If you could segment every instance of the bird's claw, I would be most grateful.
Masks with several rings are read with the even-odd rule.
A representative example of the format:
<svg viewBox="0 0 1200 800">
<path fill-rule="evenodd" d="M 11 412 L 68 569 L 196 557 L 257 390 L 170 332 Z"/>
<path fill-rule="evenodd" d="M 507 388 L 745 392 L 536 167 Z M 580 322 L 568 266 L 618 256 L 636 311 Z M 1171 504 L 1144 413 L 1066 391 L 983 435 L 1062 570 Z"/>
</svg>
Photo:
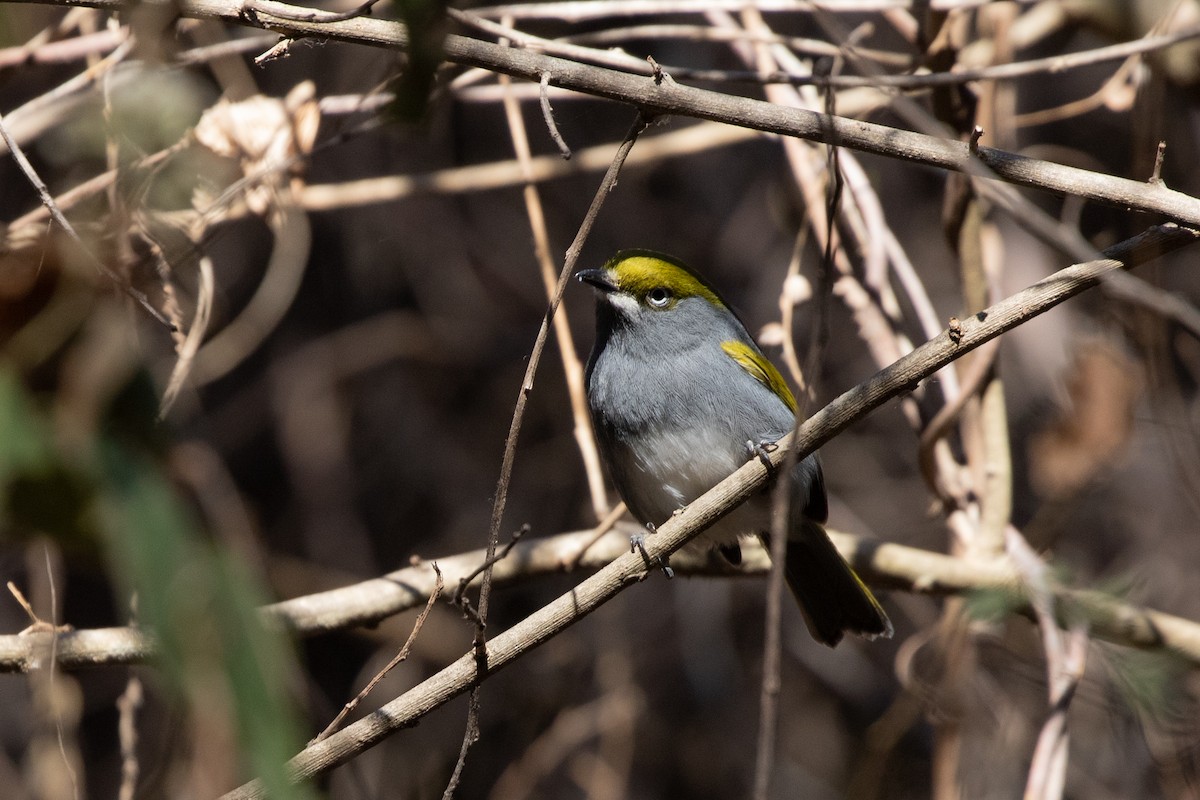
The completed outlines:
<svg viewBox="0 0 1200 800">
<path fill-rule="evenodd" d="M 665 576 L 669 579 L 674 578 L 674 571 L 670 566 L 667 559 L 662 557 L 651 558 L 645 546 L 646 534 L 639 532 L 630 536 L 630 552 L 638 552 L 642 557 L 647 570 L 652 570 L 656 566 L 661 568 Z M 652 533 L 654 529 L 652 525 L 647 525 L 648 530 Z"/>
<path fill-rule="evenodd" d="M 752 456 L 757 457 L 769 474 L 774 474 L 775 468 L 770 459 L 770 454 L 777 450 L 778 446 L 777 442 L 763 439 L 758 441 L 748 440 L 746 444 L 748 451 Z"/>
</svg>

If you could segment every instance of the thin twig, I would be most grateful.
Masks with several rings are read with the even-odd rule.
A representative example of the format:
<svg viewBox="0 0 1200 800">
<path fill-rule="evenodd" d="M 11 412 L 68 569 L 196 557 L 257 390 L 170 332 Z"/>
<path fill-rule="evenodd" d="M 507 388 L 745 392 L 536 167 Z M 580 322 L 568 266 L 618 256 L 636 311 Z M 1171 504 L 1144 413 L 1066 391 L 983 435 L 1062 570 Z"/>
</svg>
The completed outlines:
<svg viewBox="0 0 1200 800">
<path fill-rule="evenodd" d="M 1166 35 L 1149 37 L 1079 52 L 975 68 L 967 68 L 944 72 L 927 72 L 912 74 L 831 75 L 804 74 L 776 71 L 763 75 L 729 70 L 676 70 L 683 77 L 699 80 L 790 84 L 796 86 L 809 85 L 827 89 L 870 88 L 902 89 L 910 91 L 960 85 L 968 83 L 990 81 L 1011 81 L 1037 74 L 1055 75 L 1069 70 L 1165 50 L 1174 46 L 1200 37 L 1200 26 L 1193 27 Z M 1097 105 L 1108 90 L 1106 85 L 1097 95 L 1070 105 L 1071 113 L 1079 113 Z M 1035 119 L 1033 114 L 1045 114 L 1049 112 L 1035 112 L 1013 119 L 1024 124 L 1051 121 L 1047 119 Z M 848 48 L 863 56 L 865 52 L 857 48 Z M 1049 113 L 1067 115 L 1053 108 Z M 1124 79 L 1126 73 L 1121 71 L 1118 80 Z"/>
<path fill-rule="evenodd" d="M 51 632 L 49 656 L 45 672 L 47 683 L 44 690 L 51 696 L 60 690 L 56 685 L 59 669 L 57 656 L 59 643 L 60 627 L 57 622 L 59 607 L 55 577 L 54 561 L 62 558 L 55 549 L 59 559 L 51 559 L 51 543 L 47 540 L 43 545 L 47 582 L 49 591 Z M 68 754 L 63 722 L 63 709 L 60 703 L 50 702 L 50 711 L 53 715 L 56 739 L 63 768 L 67 771 L 75 800 L 80 798 L 79 776 L 73 764 L 74 759 Z"/>
<path fill-rule="evenodd" d="M 469 703 L 468 719 L 478 719 L 478 685 L 489 670 L 490 659 L 484 628 L 487 618 L 492 579 L 492 565 L 497 545 L 515 458 L 515 452 L 526 405 L 551 325 L 570 277 L 573 273 L 583 245 L 607 196 L 615 187 L 620 169 L 646 123 L 645 116 L 640 112 L 619 148 L 593 199 L 592 203 L 566 255 L 556 288 L 535 340 L 517 398 L 506 442 L 493 508 L 488 539 L 486 565 L 483 573 L 478 605 L 479 629 L 472 655 L 476 677 L 472 681 L 472 697 Z M 447 793 L 451 793 L 468 751 L 478 734 L 469 728 Z"/>
<path fill-rule="evenodd" d="M 1161 175 L 1167 144 L 1165 140 L 1158 142 L 1152 173 L 1148 181 L 1153 184 L 1163 183 Z"/>
<path fill-rule="evenodd" d="M 768 585 L 764 623 L 763 672 L 760 696 L 753 797 L 757 800 L 767 800 L 770 790 L 777 736 L 782 662 L 782 604 L 789 521 L 791 517 L 792 485 L 788 478 L 798 462 L 798 451 L 793 448 L 780 467 L 781 478 L 772 491 L 772 507 L 770 544 L 772 564 Z M 840 204 L 844 185 L 839 160 L 839 148 L 832 145 L 828 148 L 825 245 L 818 273 L 810 344 L 802 373 L 806 380 L 805 391 L 797 400 L 793 437 L 800 428 L 810 401 L 815 395 L 817 366 L 829 338 L 828 317 L 834 272 L 834 249 L 837 238 L 834 223 Z M 765 21 L 757 10 L 751 7 L 742 12 L 743 27 L 752 30 L 766 30 Z M 757 67 L 761 70 L 771 69 L 776 63 L 768 44 L 757 44 Z M 826 113 L 834 113 L 835 94 L 830 90 L 826 96 Z M 835 71 L 841 57 L 835 57 Z"/>
<path fill-rule="evenodd" d="M 599 49 L 557 40 L 546 39 L 514 28 L 507 21 L 499 22 L 481 17 L 470 11 L 452 8 L 447 8 L 447 15 L 458 22 L 499 38 L 505 43 L 515 47 L 531 48 L 554 55 L 586 63 L 590 63 L 648 76 L 652 73 L 644 61 L 636 57 L 617 50 Z"/>
<path fill-rule="evenodd" d="M 6 585 L 10 593 L 26 613 L 30 620 L 30 625 L 20 632 L 19 636 L 27 636 L 32 634 L 45 633 L 57 634 L 62 633 L 69 633 L 74 631 L 73 627 L 69 624 L 56 625 L 53 620 L 49 621 L 44 620 L 33 610 L 32 606 L 23 593 L 13 581 L 8 581 Z"/>
<path fill-rule="evenodd" d="M 173 368 L 160 402 L 159 419 L 165 419 L 189 375 L 208 328 L 215 294 L 215 278 L 211 257 L 204 252 L 198 259 L 198 282 L 195 309 L 191 325 L 184 341 L 178 348 L 176 364 Z"/>
<path fill-rule="evenodd" d="M 578 354 L 567 311 L 564 307 L 554 317 L 554 330 L 566 382 L 573 420 L 573 431 L 587 477 L 593 512 L 599 521 L 608 513 L 608 501 L 600 459 L 587 405 L 583 364 Z M 534 242 L 534 253 L 548 302 L 555 296 L 557 276 L 544 209 L 534 176 L 532 152 L 520 107 L 511 90 L 511 78 L 501 74 L 499 81 L 505 92 L 503 106 L 515 154 L 523 179 L 522 195 Z M 611 148 L 606 153 L 606 164 L 611 162 Z M 543 87 L 548 79 L 548 75 L 543 75 Z"/>
<path fill-rule="evenodd" d="M 36 117 L 59 102 L 72 96 L 93 85 L 112 70 L 122 65 L 124 58 L 132 52 L 135 42 L 132 37 L 126 37 L 111 53 L 99 62 L 46 92 L 30 100 L 19 107 L 8 112 L 5 116 L 7 124 L 11 126 L 10 132 L 17 141 L 27 140 L 44 130 L 44 124 L 31 126 L 24 134 L 20 129 L 22 120 Z M 0 146 L 0 155 L 4 155 L 7 145 Z"/>
<path fill-rule="evenodd" d="M 353 711 L 390 671 L 407 659 L 413 645 L 434 605 L 441 594 L 444 585 L 442 573 L 435 560 L 429 563 L 436 576 L 435 589 L 430 593 L 424 609 L 419 614 L 407 639 L 398 652 L 367 684 L 351 701 L 347 702 L 337 715 L 322 732 L 310 741 L 310 745 L 326 738 L 336 730 L 347 715 Z"/>
<path fill-rule="evenodd" d="M 457 760 L 442 796 L 443 800 L 451 800 L 457 790 L 470 748 L 480 739 L 480 730 L 478 722 L 480 713 L 480 687 L 477 683 L 472 688 L 468 698 L 468 721 Z"/>
<path fill-rule="evenodd" d="M 195 65 L 207 63 L 214 60 L 261 50 L 278 42 L 280 37 L 270 34 L 263 34 L 232 39 L 213 44 L 198 46 L 178 53 L 173 57 L 177 63 L 187 65 Z"/>
<path fill-rule="evenodd" d="M 22 591 L 18 588 L 14 582 L 10 580 L 6 584 L 10 593 L 25 612 L 30 621 L 30 627 L 26 629 L 38 628 L 47 625 L 35 612 Z"/>
<path fill-rule="evenodd" d="M 1009 557 L 1023 581 L 1041 633 L 1046 654 L 1050 713 L 1043 727 L 1033 756 L 1024 796 L 1028 800 L 1061 800 L 1065 783 L 1069 739 L 1066 714 L 1085 670 L 1088 639 L 1086 622 L 1075 620 L 1066 634 L 1060 629 L 1049 568 L 1030 547 L 1019 532 L 1010 527 L 1006 531 L 1006 544 Z"/>
<path fill-rule="evenodd" d="M 926 484 L 935 495 L 947 499 L 945 488 L 939 483 L 935 449 L 938 442 L 944 439 L 970 399 L 979 391 L 992 369 L 999 347 L 999 341 L 993 341 L 979 348 L 968 364 L 967 369 L 961 380 L 961 388 L 959 394 L 942 406 L 920 433 L 918 444 L 918 463 Z M 961 329 L 961 322 L 954 318 L 953 323 L 947 330 L 948 335 L 955 336 Z"/>
<path fill-rule="evenodd" d="M 137 794 L 137 788 L 140 771 L 140 764 L 138 756 L 138 740 L 137 713 L 144 703 L 144 687 L 136 672 L 131 670 L 126 683 L 126 688 L 116 702 L 119 715 L 118 729 L 121 757 L 121 782 L 118 792 L 118 800 L 134 800 Z M 131 598 L 131 611 L 130 622 L 131 626 L 137 626 L 137 594 Z"/>
<path fill-rule="evenodd" d="M 578 568 L 581 562 L 591 548 L 605 536 L 627 512 L 627 507 L 623 501 L 617 504 L 597 525 L 575 553 L 563 562 L 564 569 L 569 572 L 573 571 Z"/>
<path fill-rule="evenodd" d="M 561 37 L 557 41 L 574 43 L 608 45 L 636 40 L 684 39 L 692 42 L 703 41 L 783 44 L 796 51 L 822 56 L 834 56 L 840 52 L 841 46 L 824 40 L 817 39 L 686 24 L 644 24 L 576 33 Z M 912 56 L 885 50 L 871 50 L 861 49 L 859 54 L 874 61 L 904 68 L 912 63 Z"/>
<path fill-rule="evenodd" d="M 90 55 L 109 52 L 121 44 L 129 35 L 128 27 L 103 30 L 58 41 L 44 42 L 34 45 L 30 43 L 23 45 L 5 48 L 0 48 L 0 70 L 24 65 L 65 63 L 75 61 Z"/>
<path fill-rule="evenodd" d="M 692 14 L 716 11 L 741 12 L 746 5 L 740 0 L 557 0 L 538 4 L 500 5 L 476 9 L 476 13 L 488 17 L 512 16 L 517 19 L 554 19 L 577 22 L 600 18 L 614 18 L 671 14 Z M 756 0 L 755 7 L 760 10 L 812 14 L 820 10 L 852 12 L 858 14 L 887 10 L 896 6 L 895 0 L 826 0 L 816 3 L 805 0 Z M 927 7 L 941 11 L 973 5 L 981 5 L 987 0 L 931 0 Z"/>
<path fill-rule="evenodd" d="M 572 156 L 571 150 L 566 143 L 556 125 L 549 99 L 549 88 L 551 76 L 549 72 L 543 73 L 540 83 L 540 104 L 544 121 L 551 136 L 559 150 L 564 160 L 570 160 Z"/>
<path fill-rule="evenodd" d="M 769 541 L 771 567 L 768 576 L 764 621 L 763 662 L 759 701 L 759 722 L 757 733 L 753 797 L 757 800 L 766 800 L 769 794 L 771 777 L 775 760 L 775 747 L 777 735 L 782 662 L 782 610 L 790 505 L 792 501 L 792 482 L 789 477 L 797 462 L 798 451 L 793 447 L 790 457 L 783 460 L 780 470 L 781 476 L 771 493 L 771 535 Z M 803 420 L 803 413 L 796 413 L 793 436 Z"/>
<path fill-rule="evenodd" d="M 272 236 L 272 246 L 263 277 L 246 305 L 235 318 L 213 335 L 196 354 L 190 366 L 190 377 L 197 386 L 207 384 L 226 374 L 251 355 L 282 320 L 299 291 L 311 251 L 312 241 L 312 227 L 308 216 L 294 204 L 294 193 L 292 187 L 277 187 L 272 208 L 264 215 Z M 200 242 L 207 215 L 201 215 L 190 237 Z"/>
<path fill-rule="evenodd" d="M 1182 224 L 1200 225 L 1200 200 L 1168 188 L 1044 161 L 984 146 L 971 154 L 968 144 L 881 125 L 781 108 L 765 102 L 674 84 L 648 84 L 642 77 L 450 34 L 442 41 L 446 59 L 455 63 L 498 71 L 537 82 L 543 73 L 552 73 L 551 85 L 634 104 L 648 114 L 681 114 L 808 139 L 954 171 L 990 170 L 985 177 L 1062 194 L 1069 194 L 1128 209 L 1151 212 Z M 406 45 L 407 33 L 398 23 L 366 17 L 331 23 L 303 22 L 277 17 L 260 10 L 253 18 L 243 13 L 242 0 L 178 0 L 175 8 L 181 15 L 270 28 L 284 34 L 305 34 L 387 48 Z M 127 0 L 75 0 L 92 8 L 122 9 Z M 296 6 L 259 0 L 257 7 L 304 12 Z M 590 0 L 578 5 L 606 14 L 609 3 Z M 742 0 L 721 0 L 717 6 L 742 9 Z M 812 10 L 810 3 L 788 2 L 789 9 Z M 547 3 L 515 7 L 542 11 Z M 714 0 L 703 0 L 706 11 Z"/>
<path fill-rule="evenodd" d="M 475 568 L 458 579 L 458 585 L 451 601 L 455 606 L 463 606 L 463 597 L 467 588 L 483 573 L 505 559 L 522 538 L 530 531 L 530 526 L 526 524 L 513 533 L 507 543 L 489 558 L 487 558 Z"/>
<path fill-rule="evenodd" d="M 802 224 L 794 239 L 792 252 L 779 297 L 782 357 L 790 375 L 795 383 L 799 394 L 811 398 L 807 382 L 797 354 L 793 329 L 795 311 L 798 306 L 812 297 L 812 287 L 808 279 L 800 274 L 800 266 L 805 245 L 807 241 L 808 227 Z"/>
<path fill-rule="evenodd" d="M 1200 310 L 1182 293 L 1158 287 L 1134 275 L 1114 274 L 1106 280 L 1104 291 L 1112 298 L 1145 308 L 1173 322 L 1196 338 L 1200 340 Z"/>
<path fill-rule="evenodd" d="M 246 13 L 252 15 L 260 12 L 290 20 L 302 22 L 322 23 L 345 22 L 369 13 L 371 9 L 379 0 L 367 0 L 358 6 L 343 12 L 332 12 L 319 9 L 300 9 L 267 0 L 243 0 Z"/>
<path fill-rule="evenodd" d="M 597 757 L 603 759 L 602 743 L 590 744 L 609 736 L 619 737 L 632 749 L 634 742 L 630 729 L 643 702 L 635 684 L 627 683 L 607 690 L 593 701 L 561 710 L 548 725 L 541 728 L 539 734 L 516 760 L 510 762 L 491 787 L 487 800 L 508 800 L 539 797 L 538 787 L 542 778 L 552 773 L 562 764 L 570 765 L 573 758 L 590 747 L 598 749 Z M 577 781 L 589 798 L 628 797 L 626 792 L 602 791 L 577 777 Z M 610 778 L 601 782 L 606 787 L 611 787 Z"/>
<path fill-rule="evenodd" d="M 793 452 L 783 463 L 781 470 L 783 477 L 777 481 L 771 496 L 770 536 L 768 540 L 771 563 L 767 584 L 763 622 L 763 662 L 759 696 L 759 717 L 756 735 L 755 763 L 752 790 L 753 800 L 764 800 L 768 797 L 775 760 L 782 658 L 781 619 L 791 488 L 790 474 L 797 461 Z M 804 391 L 798 399 L 803 408 L 814 392 L 813 356 L 819 339 L 821 322 L 828 307 L 829 273 L 828 262 L 822 262 L 818 292 L 827 292 L 818 301 L 809 357 L 800 372 L 804 379 Z M 775 71 L 776 67 L 769 45 L 763 42 L 753 44 L 752 66 L 761 72 Z M 764 27 L 762 17 L 754 7 L 747 7 L 741 14 L 742 25 L 738 26 L 723 14 L 719 16 L 730 26 L 756 30 Z M 803 412 L 798 409 L 793 422 L 793 436 L 803 420 Z M 785 331 L 786 338 L 792 338 L 789 329 Z M 710 18 L 718 16 L 717 12 L 710 12 Z"/>
<path fill-rule="evenodd" d="M 507 554 L 516 538 L 529 527 L 525 525 L 499 553 L 485 559 L 478 573 L 474 573 L 461 580 L 453 601 L 462 608 L 464 615 L 474 624 L 473 648 L 478 673 L 482 679 L 487 669 L 486 632 L 486 609 L 492 578 L 492 565 Z M 479 720 L 481 704 L 482 680 L 471 687 L 468 702 L 468 711 L 458 756 L 442 795 L 443 800 L 451 800 L 458 788 L 470 749 L 480 738 Z M 516 101 L 508 98 L 505 105 L 509 125 L 518 153 L 522 144 L 528 146 Z M 479 611 L 473 610 L 464 595 L 467 584 L 479 573 L 483 574 Z M 531 205 L 529 196 L 533 184 L 526 183 L 526 210 L 540 212 L 540 205 Z M 494 527 L 490 532 L 487 548 L 490 555 L 494 551 L 498 532 Z M 546 254 L 544 261 L 548 260 L 549 242 L 538 241 L 539 249 Z M 515 433 L 510 429 L 509 440 L 506 445 L 505 455 L 507 458 L 509 442 L 515 443 Z M 513 426 L 519 426 L 520 410 L 514 411 Z M 512 81 L 508 76 L 500 76 L 505 87 Z M 493 522 L 498 525 L 499 520 L 494 506 Z M 513 120 L 514 116 L 518 117 L 519 137 Z M 519 399 L 517 407 L 522 407 Z M 502 39 L 501 44 L 509 43 Z M 535 224 L 535 237 L 538 228 Z"/>
<path fill-rule="evenodd" d="M 996 373 L 994 354 L 983 353 L 981 348 L 979 358 L 971 367 L 982 371 L 978 376 L 978 392 L 974 395 L 965 394 L 965 405 L 973 412 L 961 418 L 961 433 L 966 459 L 966 473 L 969 477 L 968 493 L 971 498 L 967 507 L 972 520 L 978 520 L 967 530 L 955 530 L 954 552 L 983 558 L 997 557 L 1004 551 L 1004 531 L 1008 524 L 1011 507 L 1011 461 L 1008 445 L 1007 413 L 1003 403 L 1003 387 Z M 984 241 L 984 207 L 972 184 L 963 181 L 960 210 L 952 233 L 954 248 L 959 261 L 964 305 L 968 313 L 976 313 L 989 306 L 994 299 L 992 285 L 985 262 Z M 937 439 L 926 439 L 923 434 L 921 443 L 929 446 L 921 452 L 930 462 Z"/>
<path fill-rule="evenodd" d="M 310 184 L 300 187 L 295 196 L 296 204 L 309 212 L 389 202 L 424 193 L 458 193 L 482 191 L 522 184 L 526 179 L 519 160 L 512 159 L 416 174 L 387 176 L 336 183 Z M 712 123 L 700 123 L 666 133 L 643 137 L 637 150 L 632 153 L 626 168 L 651 166 L 669 158 L 685 157 L 713 149 L 752 141 L 759 136 L 755 131 Z M 534 156 L 531 161 L 532 180 L 541 183 L 565 175 L 607 169 L 615 143 L 607 143 L 576 150 L 570 165 L 556 155 Z M 50 216 L 45 208 L 40 206 L 9 224 L 5 238 L 0 240 L 0 247 L 23 247 L 41 235 Z M 68 209 L 113 185 L 117 177 L 115 170 L 102 173 L 60 194 L 55 200 L 61 209 Z M 381 101 L 350 97 L 321 98 L 321 114 L 345 114 L 357 109 L 368 111 L 378 107 Z M 129 170 L 153 167 L 183 149 L 185 142 L 151 155 L 125 168 Z M 187 227 L 197 218 L 197 211 L 162 215 Z M 222 219 L 226 221 L 246 215 L 250 212 L 243 206 L 224 210 Z M 314 146 L 314 151 L 326 147 L 326 141 Z M 256 176 L 259 181 L 269 176 L 264 173 Z M 239 182 L 240 189 L 249 183 Z"/>
<path fill-rule="evenodd" d="M 0 247 L 13 248 L 20 246 L 22 239 L 34 239 L 48 224 L 53 225 L 51 214 L 47 206 L 40 205 L 10 223 L 4 240 L 0 241 Z M 113 169 L 92 177 L 64 192 L 55 199 L 55 205 L 60 211 L 67 210 L 114 185 L 118 179 L 117 170 Z M 168 148 L 145 157 L 123 168 L 126 172 L 146 168 L 152 168 L 162 163 L 185 148 L 188 144 L 185 140 Z"/>
<path fill-rule="evenodd" d="M 119 713 L 118 730 L 121 759 L 121 782 L 118 792 L 118 800 L 133 800 L 137 795 L 137 787 L 140 771 L 140 767 L 137 750 L 138 742 L 138 734 L 136 716 L 144 701 L 144 689 L 140 678 L 131 673 L 127 680 L 125 689 L 115 702 Z"/>
<path fill-rule="evenodd" d="M 1104 83 L 1100 88 L 1090 96 L 1055 107 L 1019 114 L 1014 114 L 1009 121 L 1015 127 L 1021 127 L 1048 124 L 1082 114 L 1101 106 L 1115 93 L 1119 93 L 1127 85 L 1137 80 L 1136 71 L 1142 62 L 1144 53 L 1138 52 L 1130 52 L 1122 65 Z M 1182 4 L 1176 3 L 1168 13 L 1158 19 L 1147 34 L 1146 39 L 1168 28 L 1174 15 Z M 1189 34 L 1195 31 L 1194 26 L 1181 33 Z"/>
</svg>

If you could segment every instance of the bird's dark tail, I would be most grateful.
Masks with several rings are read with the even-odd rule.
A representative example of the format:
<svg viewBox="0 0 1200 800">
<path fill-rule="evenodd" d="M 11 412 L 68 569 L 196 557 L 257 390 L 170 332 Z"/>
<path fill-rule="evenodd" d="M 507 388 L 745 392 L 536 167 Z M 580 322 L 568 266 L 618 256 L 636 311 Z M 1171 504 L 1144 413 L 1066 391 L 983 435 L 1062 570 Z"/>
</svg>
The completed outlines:
<svg viewBox="0 0 1200 800">
<path fill-rule="evenodd" d="M 821 525 L 810 519 L 803 519 L 790 533 L 787 544 L 784 571 L 785 578 L 802 611 L 811 634 L 818 641 L 831 647 L 835 646 L 847 631 L 871 639 L 878 637 L 890 638 L 893 633 L 892 624 L 876 598 L 838 552 Z"/>
</svg>

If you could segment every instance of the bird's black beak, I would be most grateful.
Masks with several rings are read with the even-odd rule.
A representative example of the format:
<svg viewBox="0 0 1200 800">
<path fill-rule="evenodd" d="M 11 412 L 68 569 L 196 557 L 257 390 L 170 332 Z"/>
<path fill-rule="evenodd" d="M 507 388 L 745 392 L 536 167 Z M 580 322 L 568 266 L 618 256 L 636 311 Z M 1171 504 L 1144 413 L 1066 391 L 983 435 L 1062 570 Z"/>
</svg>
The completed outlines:
<svg viewBox="0 0 1200 800">
<path fill-rule="evenodd" d="M 611 277 L 607 271 L 602 269 L 588 269 L 576 273 L 575 277 L 580 281 L 588 284 L 599 291 L 606 294 L 616 291 L 617 287 L 612 281 Z"/>
</svg>

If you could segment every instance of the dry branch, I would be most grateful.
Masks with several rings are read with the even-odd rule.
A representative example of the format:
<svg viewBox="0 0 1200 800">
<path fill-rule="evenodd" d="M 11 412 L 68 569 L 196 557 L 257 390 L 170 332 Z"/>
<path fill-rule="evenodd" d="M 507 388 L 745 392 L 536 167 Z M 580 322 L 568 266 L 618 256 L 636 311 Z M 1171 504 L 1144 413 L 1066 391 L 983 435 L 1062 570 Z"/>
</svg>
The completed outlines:
<svg viewBox="0 0 1200 800">
<path fill-rule="evenodd" d="M 271 604 L 262 609 L 264 619 L 302 637 L 373 624 L 422 605 L 436 586 L 430 560 L 367 581 Z M 847 533 L 829 532 L 839 549 L 870 585 L 930 595 L 950 595 L 979 590 L 1019 590 L 1016 574 L 1003 562 L 976 562 L 902 545 L 883 543 Z M 1097 636 L 1129 647 L 1169 649 L 1200 664 L 1200 623 L 1119 601 L 1103 593 L 1067 590 L 1056 596 L 1059 602 L 1080 611 L 1089 619 Z M 508 558 L 495 564 L 494 581 L 500 587 L 570 570 L 567 565 L 586 547 L 575 568 L 585 573 L 601 568 L 628 550 L 628 532 L 620 528 L 592 543 L 593 531 L 577 531 L 519 543 Z M 58 665 L 66 670 L 149 662 L 156 654 L 155 643 L 136 627 L 75 630 L 59 634 Z M 680 576 L 761 576 L 770 569 L 765 554 L 757 544 L 747 541 L 741 566 L 735 568 L 685 551 L 671 557 L 672 569 Z M 28 672 L 39 667 L 47 634 L 31 633 L 0 636 L 0 673 Z M 482 549 L 436 560 L 450 584 L 476 569 L 485 554 Z"/>
</svg>

